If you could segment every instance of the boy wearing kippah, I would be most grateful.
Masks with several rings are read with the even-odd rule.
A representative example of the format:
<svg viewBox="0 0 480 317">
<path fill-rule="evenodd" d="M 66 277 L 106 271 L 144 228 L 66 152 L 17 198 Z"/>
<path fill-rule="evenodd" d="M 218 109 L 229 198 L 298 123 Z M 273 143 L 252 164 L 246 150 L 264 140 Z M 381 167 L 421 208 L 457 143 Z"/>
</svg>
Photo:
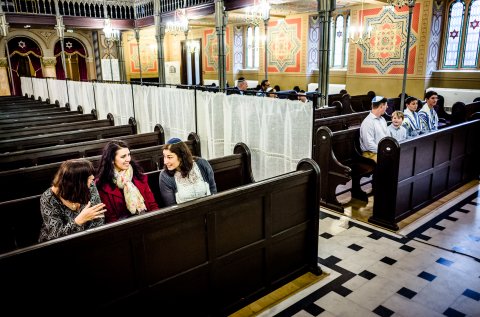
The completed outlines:
<svg viewBox="0 0 480 317">
<path fill-rule="evenodd" d="M 407 130 L 402 125 L 404 119 L 404 115 L 403 112 L 399 111 L 394 111 L 392 114 L 392 122 L 388 127 L 388 128 L 390 135 L 398 141 L 403 141 L 403 140 L 407 139 Z"/>
</svg>

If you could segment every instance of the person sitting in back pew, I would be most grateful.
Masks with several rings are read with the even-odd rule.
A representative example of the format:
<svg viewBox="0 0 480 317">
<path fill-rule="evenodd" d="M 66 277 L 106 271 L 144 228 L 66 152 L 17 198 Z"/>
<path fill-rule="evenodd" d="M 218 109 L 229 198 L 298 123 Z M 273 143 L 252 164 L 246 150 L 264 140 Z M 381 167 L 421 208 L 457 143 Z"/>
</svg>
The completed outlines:
<svg viewBox="0 0 480 317">
<path fill-rule="evenodd" d="M 212 168 L 208 161 L 202 158 L 193 156 L 186 144 L 177 138 L 171 138 L 163 148 L 164 168 L 161 172 L 159 178 L 159 183 L 160 191 L 164 204 L 168 206 L 185 202 L 217 193 L 216 184 L 214 178 L 214 173 Z"/>
<path fill-rule="evenodd" d="M 418 113 L 421 122 L 424 130 L 427 132 L 430 132 L 438 130 L 439 120 L 437 113 L 434 108 L 436 106 L 438 99 L 438 94 L 434 91 L 428 91 L 425 95 L 425 103 Z"/>
<path fill-rule="evenodd" d="M 407 139 L 407 130 L 402 125 L 402 124 L 404 120 L 404 116 L 403 112 L 399 111 L 394 111 L 392 114 L 392 122 L 388 127 L 388 128 L 390 135 L 398 141 L 402 141 L 406 139 Z"/>
<path fill-rule="evenodd" d="M 103 225 L 104 219 L 105 206 L 101 201 L 96 187 L 94 183 L 94 167 L 90 161 L 83 159 L 76 159 L 63 162 L 56 174 L 53 181 L 52 186 L 43 193 L 40 198 L 40 209 L 43 221 L 40 233 L 39 243 Z"/>
<path fill-rule="evenodd" d="M 142 171 L 140 166 L 132 158 L 130 154 L 130 150 L 126 142 L 119 140 L 113 140 L 104 147 L 97 174 L 96 182 L 101 200 L 105 205 L 107 210 L 105 213 L 105 222 L 110 223 L 149 211 L 153 211 L 160 209 L 148 184 L 148 178 Z"/>
<path fill-rule="evenodd" d="M 360 146 L 364 157 L 370 158 L 377 162 L 377 151 L 380 140 L 385 137 L 390 135 L 388 131 L 386 120 L 382 117 L 387 108 L 387 99 L 381 96 L 375 96 L 372 100 L 372 109 L 366 118 L 362 121 L 360 129 Z"/>
<path fill-rule="evenodd" d="M 425 133 L 419 116 L 417 112 L 418 103 L 418 99 L 414 97 L 410 96 L 405 99 L 406 108 L 404 111 L 405 120 L 403 122 L 403 126 L 406 128 L 408 137 L 414 137 Z"/>
</svg>

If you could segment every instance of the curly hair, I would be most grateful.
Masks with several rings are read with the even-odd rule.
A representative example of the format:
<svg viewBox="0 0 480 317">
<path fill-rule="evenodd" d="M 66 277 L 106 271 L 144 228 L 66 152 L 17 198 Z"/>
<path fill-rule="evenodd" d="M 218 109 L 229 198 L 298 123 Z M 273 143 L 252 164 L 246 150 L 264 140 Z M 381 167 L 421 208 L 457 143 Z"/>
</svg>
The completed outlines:
<svg viewBox="0 0 480 317">
<path fill-rule="evenodd" d="M 163 150 L 168 150 L 177 155 L 180 162 L 179 166 L 182 177 L 187 177 L 189 173 L 193 167 L 193 163 L 196 158 L 193 157 L 190 150 L 183 141 L 171 144 L 166 144 L 163 146 Z M 164 164 L 164 169 L 170 174 L 174 174 L 176 171 L 169 171 Z"/>
<path fill-rule="evenodd" d="M 98 167 L 96 176 L 97 180 L 97 184 L 99 188 L 107 184 L 111 184 L 112 188 L 116 186 L 114 182 L 114 162 L 117 151 L 123 148 L 130 149 L 127 143 L 121 140 L 113 140 L 108 142 L 103 149 L 99 167 Z M 136 178 L 140 180 L 143 174 L 143 171 L 136 161 L 132 157 L 130 164 L 132 167 L 135 179 Z"/>
<path fill-rule="evenodd" d="M 91 162 L 85 159 L 71 159 L 63 162 L 54 177 L 52 184 L 54 187 L 58 188 L 58 195 L 64 199 L 74 202 L 85 204 L 90 200 L 90 191 L 88 185 L 88 180 L 90 176 L 94 175 L 94 168 Z"/>
</svg>

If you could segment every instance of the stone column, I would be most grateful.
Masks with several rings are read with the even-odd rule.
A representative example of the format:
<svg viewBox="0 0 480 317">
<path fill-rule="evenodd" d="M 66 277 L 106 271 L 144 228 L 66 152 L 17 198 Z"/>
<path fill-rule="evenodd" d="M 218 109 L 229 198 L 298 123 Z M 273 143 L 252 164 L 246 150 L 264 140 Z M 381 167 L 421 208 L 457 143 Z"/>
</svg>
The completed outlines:
<svg viewBox="0 0 480 317">
<path fill-rule="evenodd" d="M 45 77 L 56 78 L 56 67 L 55 69 L 56 63 L 56 57 L 44 57 L 42 58 L 43 70 L 43 76 Z"/>
<path fill-rule="evenodd" d="M 0 58 L 0 96 L 7 96 L 11 95 L 10 90 L 10 86 L 8 74 L 7 69 L 8 71 L 8 63 L 7 58 Z"/>
</svg>

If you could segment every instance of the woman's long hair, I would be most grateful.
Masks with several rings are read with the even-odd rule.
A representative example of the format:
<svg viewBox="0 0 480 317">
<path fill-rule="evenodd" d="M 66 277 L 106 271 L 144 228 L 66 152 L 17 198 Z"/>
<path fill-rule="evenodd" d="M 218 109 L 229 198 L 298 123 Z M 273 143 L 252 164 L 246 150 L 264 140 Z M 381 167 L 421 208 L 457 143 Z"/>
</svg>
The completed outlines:
<svg viewBox="0 0 480 317">
<path fill-rule="evenodd" d="M 181 164 L 179 166 L 182 177 L 187 177 L 190 171 L 192 170 L 193 166 L 194 157 L 192 155 L 190 150 L 183 141 L 171 144 L 165 144 L 162 150 L 168 150 L 177 155 Z M 169 171 L 164 165 L 164 169 L 172 176 L 176 171 Z"/>
<path fill-rule="evenodd" d="M 98 167 L 96 176 L 97 180 L 97 187 L 100 188 L 106 184 L 110 184 L 112 187 L 116 186 L 114 182 L 114 164 L 115 158 L 117 151 L 123 148 L 129 149 L 128 145 L 126 142 L 119 140 L 114 140 L 107 143 L 102 151 L 102 155 L 99 167 Z M 134 178 L 141 179 L 142 177 L 143 171 L 136 161 L 132 158 L 129 164 L 132 166 Z"/>
<path fill-rule="evenodd" d="M 85 159 L 71 159 L 63 162 L 57 172 L 52 183 L 54 187 L 58 188 L 58 195 L 64 199 L 73 202 L 77 202 L 85 205 L 90 199 L 90 190 L 88 186 L 88 180 L 90 176 L 94 175 L 94 168 L 91 162 Z"/>
</svg>

